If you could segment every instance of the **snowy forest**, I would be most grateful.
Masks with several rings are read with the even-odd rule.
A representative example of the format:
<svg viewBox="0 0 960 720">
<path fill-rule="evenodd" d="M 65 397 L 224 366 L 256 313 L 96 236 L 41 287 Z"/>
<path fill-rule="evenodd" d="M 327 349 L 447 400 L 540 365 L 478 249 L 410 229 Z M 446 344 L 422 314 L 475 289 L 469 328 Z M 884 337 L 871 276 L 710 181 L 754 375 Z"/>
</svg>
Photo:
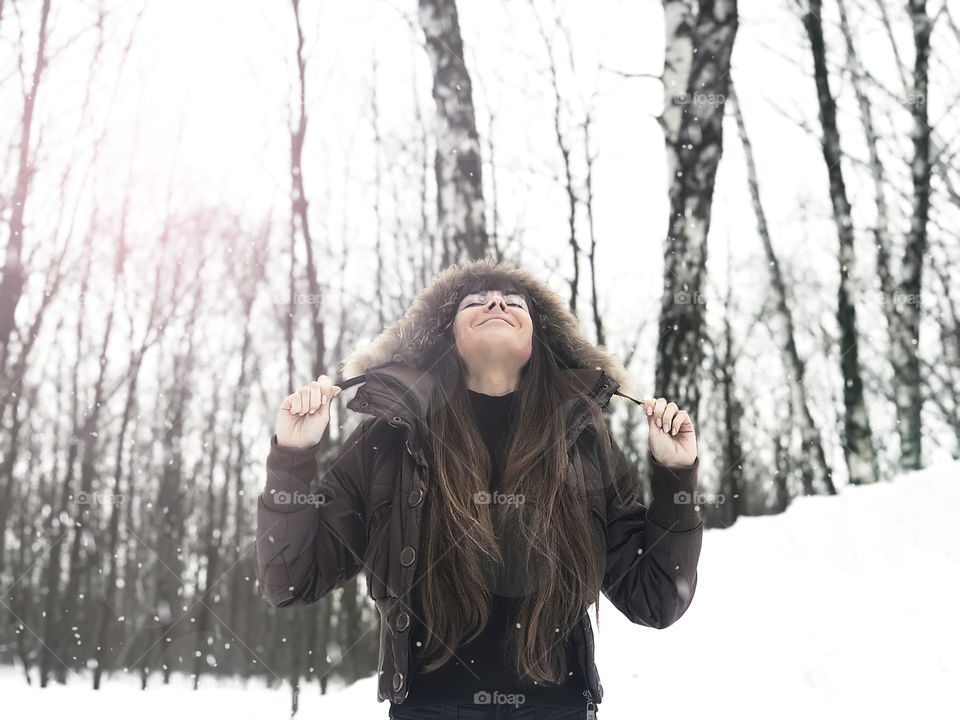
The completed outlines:
<svg viewBox="0 0 960 720">
<path fill-rule="evenodd" d="M 758 519 L 776 523 L 812 497 L 826 509 L 877 486 L 904 487 L 933 467 L 960 470 L 960 82 L 960 2 L 953 0 L 323 0 L 0 0 L 0 679 L 5 693 L 95 690 L 90 707 L 115 683 L 137 690 L 126 705 L 175 682 L 200 694 L 228 680 L 269 690 L 274 717 L 303 711 L 306 695 L 321 697 L 376 675 L 380 622 L 361 575 L 314 605 L 279 610 L 264 603 L 254 574 L 255 515 L 270 438 L 283 396 L 336 368 L 342 358 L 397 318 L 434 274 L 454 263 L 491 256 L 532 271 L 564 297 L 587 338 L 618 356 L 646 397 L 665 397 L 689 412 L 698 427 L 704 547 Z M 646 479 L 645 419 L 635 405 L 616 397 L 606 412 L 618 441 Z M 335 404 L 322 456 L 333 457 L 362 418 Z M 960 577 L 956 553 L 934 572 Z M 373 685 L 356 695 L 374 717 Z"/>
</svg>

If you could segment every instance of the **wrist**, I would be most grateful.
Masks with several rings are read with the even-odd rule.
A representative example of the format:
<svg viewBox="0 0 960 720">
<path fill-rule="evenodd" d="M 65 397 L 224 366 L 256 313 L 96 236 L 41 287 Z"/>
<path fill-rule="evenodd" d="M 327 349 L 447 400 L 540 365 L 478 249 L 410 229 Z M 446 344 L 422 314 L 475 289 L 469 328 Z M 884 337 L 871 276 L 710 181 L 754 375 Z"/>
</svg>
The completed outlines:
<svg viewBox="0 0 960 720">
<path fill-rule="evenodd" d="M 300 452 L 310 450 L 315 450 L 319 447 L 319 442 L 312 445 L 303 446 L 294 444 L 287 444 L 280 441 L 278 435 L 274 434 L 271 441 L 274 446 L 282 450 L 286 450 L 296 452 Z"/>
</svg>

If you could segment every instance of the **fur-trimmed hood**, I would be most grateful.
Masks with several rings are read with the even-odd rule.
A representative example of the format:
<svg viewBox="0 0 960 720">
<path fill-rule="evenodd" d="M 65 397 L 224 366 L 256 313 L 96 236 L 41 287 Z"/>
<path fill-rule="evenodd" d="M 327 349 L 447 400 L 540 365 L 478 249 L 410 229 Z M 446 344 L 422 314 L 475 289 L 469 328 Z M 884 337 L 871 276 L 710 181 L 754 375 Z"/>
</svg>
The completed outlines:
<svg viewBox="0 0 960 720">
<path fill-rule="evenodd" d="M 539 337 L 548 344 L 559 366 L 572 369 L 599 369 L 619 384 L 617 394 L 630 396 L 636 393 L 630 377 L 620 360 L 600 346 L 593 345 L 580 332 L 578 319 L 571 313 L 562 299 L 548 286 L 530 273 L 506 262 L 497 262 L 491 257 L 450 266 L 434 275 L 433 279 L 417 296 L 401 318 L 391 323 L 372 341 L 356 349 L 340 363 L 339 377 L 344 381 L 343 385 L 374 368 L 392 363 L 422 372 L 428 371 L 427 358 L 438 342 L 444 342 L 443 333 L 453 318 L 461 297 L 461 290 L 471 278 L 496 272 L 509 278 L 524 288 L 538 311 L 542 328 Z"/>
</svg>

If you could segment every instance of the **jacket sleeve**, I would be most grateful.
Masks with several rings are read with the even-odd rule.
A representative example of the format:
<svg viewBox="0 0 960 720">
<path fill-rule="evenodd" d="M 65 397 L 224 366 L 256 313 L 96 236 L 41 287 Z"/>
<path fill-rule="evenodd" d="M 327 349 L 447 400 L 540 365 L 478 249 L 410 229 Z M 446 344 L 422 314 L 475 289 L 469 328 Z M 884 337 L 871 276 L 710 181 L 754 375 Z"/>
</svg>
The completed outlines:
<svg viewBox="0 0 960 720">
<path fill-rule="evenodd" d="M 317 446 L 303 449 L 284 448 L 278 445 L 276 434 L 272 435 L 266 464 L 267 476 L 265 488 L 259 496 L 257 514 L 256 569 L 258 583 L 267 602 L 274 607 L 308 604 L 319 600 L 357 575 L 363 563 L 367 537 L 366 530 L 365 493 L 370 424 L 371 418 L 361 423 L 345 442 L 343 448 L 330 462 L 328 468 L 315 489 L 311 487 L 318 476 Z"/>
<path fill-rule="evenodd" d="M 671 468 L 656 461 L 648 451 L 648 458 L 652 471 L 652 500 L 648 509 L 642 502 L 643 495 L 636 468 L 628 462 L 619 446 L 611 436 L 617 467 L 613 482 L 606 483 L 607 511 L 607 557 L 602 593 L 632 622 L 662 629 L 676 622 L 689 607 L 695 592 L 703 529 L 700 513 L 694 503 L 698 474 L 699 456 L 689 468 Z"/>
</svg>

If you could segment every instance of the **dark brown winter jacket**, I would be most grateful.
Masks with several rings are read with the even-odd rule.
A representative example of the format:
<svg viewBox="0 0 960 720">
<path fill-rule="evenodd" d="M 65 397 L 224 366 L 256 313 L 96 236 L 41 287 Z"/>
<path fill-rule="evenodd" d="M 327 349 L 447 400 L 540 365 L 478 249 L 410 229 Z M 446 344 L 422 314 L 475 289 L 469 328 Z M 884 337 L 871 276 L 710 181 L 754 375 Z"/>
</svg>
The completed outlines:
<svg viewBox="0 0 960 720">
<path fill-rule="evenodd" d="M 315 602 L 363 571 L 369 593 L 381 615 L 378 700 L 403 703 L 409 691 L 411 660 L 411 589 L 421 551 L 421 513 L 428 488 L 426 410 L 432 382 L 431 374 L 392 361 L 365 369 L 365 379 L 345 407 L 366 415 L 320 475 L 316 447 L 300 450 L 278 447 L 276 435 L 271 437 L 265 488 L 258 500 L 256 555 L 257 580 L 266 600 L 276 608 Z M 581 401 L 570 403 L 566 421 L 569 456 L 584 502 L 588 503 L 598 531 L 606 537 L 606 568 L 601 592 L 633 623 L 665 629 L 683 615 L 694 596 L 702 534 L 701 516 L 691 499 L 696 489 L 699 459 L 688 469 L 670 469 L 649 457 L 653 500 L 645 507 L 637 469 L 627 461 L 616 441 L 617 469 L 614 477 L 604 477 L 598 461 L 599 437 Z M 594 635 L 586 607 L 578 626 L 571 630 L 588 686 L 587 699 L 598 704 L 604 695 L 594 658 Z M 568 367 L 600 407 L 605 407 L 620 384 L 601 367 Z"/>
</svg>

